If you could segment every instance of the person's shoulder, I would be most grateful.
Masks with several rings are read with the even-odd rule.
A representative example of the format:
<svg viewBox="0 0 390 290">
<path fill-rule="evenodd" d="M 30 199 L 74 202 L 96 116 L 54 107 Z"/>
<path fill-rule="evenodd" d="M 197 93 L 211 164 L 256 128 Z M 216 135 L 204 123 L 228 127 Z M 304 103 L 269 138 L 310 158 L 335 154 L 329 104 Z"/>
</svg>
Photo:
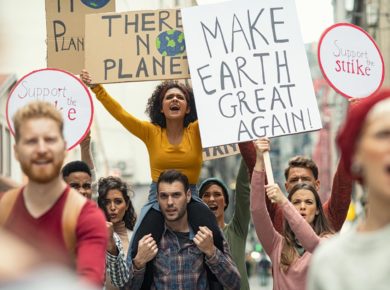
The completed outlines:
<svg viewBox="0 0 390 290">
<path fill-rule="evenodd" d="M 198 120 L 196 120 L 194 121 L 189 123 L 187 127 L 188 129 L 192 129 L 195 128 L 195 129 L 199 128 L 199 125 Z"/>
<path fill-rule="evenodd" d="M 104 238 L 108 235 L 105 216 L 100 208 L 91 200 L 87 200 L 84 205 L 81 211 L 77 221 L 77 228 L 76 230 L 78 238 L 83 239 L 92 237 L 97 238 L 101 237 Z"/>
<path fill-rule="evenodd" d="M 86 215 L 85 214 L 103 215 L 103 214 L 101 210 L 94 201 L 87 199 L 82 209 L 80 214 Z"/>
<path fill-rule="evenodd" d="M 102 211 L 93 200 L 87 200 L 84 205 L 80 213 L 80 219 L 85 220 L 93 220 L 94 223 L 105 224 L 106 219 Z"/>
<path fill-rule="evenodd" d="M 317 248 L 314 254 L 315 258 L 316 259 L 323 262 L 328 260 L 332 260 L 336 257 L 338 257 L 344 253 L 345 251 L 346 245 L 347 247 L 349 242 L 350 244 L 350 233 L 342 233 L 344 234 L 337 233 L 337 234 L 329 236 L 324 237 L 321 241 L 320 245 Z"/>
</svg>

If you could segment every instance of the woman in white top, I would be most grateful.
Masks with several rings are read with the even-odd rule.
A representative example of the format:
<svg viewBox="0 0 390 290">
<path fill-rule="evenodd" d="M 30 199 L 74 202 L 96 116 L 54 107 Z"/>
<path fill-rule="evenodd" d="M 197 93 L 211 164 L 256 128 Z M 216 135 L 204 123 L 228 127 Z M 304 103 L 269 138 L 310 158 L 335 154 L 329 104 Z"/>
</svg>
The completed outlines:
<svg viewBox="0 0 390 290">
<path fill-rule="evenodd" d="M 127 184 L 117 177 L 111 176 L 99 179 L 98 190 L 98 205 L 104 212 L 106 216 L 108 229 L 111 233 L 107 248 L 108 251 L 111 247 L 116 247 L 119 239 L 125 253 L 127 253 L 132 234 L 136 220 L 136 214 L 130 198 L 130 193 L 134 193 L 129 188 Z M 113 286 L 110 280 L 110 275 L 106 273 L 105 289 L 109 290 L 118 288 Z"/>
</svg>

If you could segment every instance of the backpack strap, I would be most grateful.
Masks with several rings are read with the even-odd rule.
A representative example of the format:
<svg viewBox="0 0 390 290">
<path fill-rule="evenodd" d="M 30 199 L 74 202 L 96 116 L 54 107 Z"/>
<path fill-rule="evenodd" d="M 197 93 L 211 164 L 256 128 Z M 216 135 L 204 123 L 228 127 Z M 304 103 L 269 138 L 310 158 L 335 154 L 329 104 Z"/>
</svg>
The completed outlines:
<svg viewBox="0 0 390 290">
<path fill-rule="evenodd" d="M 23 187 L 18 187 L 20 188 L 15 188 L 8 191 L 3 194 L 0 200 L 0 228 L 4 226 L 7 221 L 12 210 L 19 195 L 22 191 Z"/>
<path fill-rule="evenodd" d="M 77 241 L 76 236 L 76 232 L 77 222 L 82 209 L 88 200 L 75 190 L 73 188 L 69 188 L 69 191 L 65 203 L 62 216 L 62 232 L 65 244 L 68 251 L 73 257 L 76 257 L 76 243 Z"/>
</svg>

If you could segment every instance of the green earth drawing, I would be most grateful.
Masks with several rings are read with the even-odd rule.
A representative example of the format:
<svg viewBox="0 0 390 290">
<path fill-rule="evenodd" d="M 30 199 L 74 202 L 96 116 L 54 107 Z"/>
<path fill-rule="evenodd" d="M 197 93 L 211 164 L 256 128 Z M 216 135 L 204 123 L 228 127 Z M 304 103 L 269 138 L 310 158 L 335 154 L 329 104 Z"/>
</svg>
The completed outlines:
<svg viewBox="0 0 390 290">
<path fill-rule="evenodd" d="M 109 4 L 110 0 L 81 0 L 82 3 L 88 7 L 92 8 L 97 9 L 104 7 L 108 2 Z"/>
<path fill-rule="evenodd" d="M 157 36 L 156 41 L 156 47 L 162 56 L 175 56 L 181 54 L 185 51 L 185 45 L 184 34 L 182 31 L 174 30 L 169 30 L 161 33 Z"/>
</svg>

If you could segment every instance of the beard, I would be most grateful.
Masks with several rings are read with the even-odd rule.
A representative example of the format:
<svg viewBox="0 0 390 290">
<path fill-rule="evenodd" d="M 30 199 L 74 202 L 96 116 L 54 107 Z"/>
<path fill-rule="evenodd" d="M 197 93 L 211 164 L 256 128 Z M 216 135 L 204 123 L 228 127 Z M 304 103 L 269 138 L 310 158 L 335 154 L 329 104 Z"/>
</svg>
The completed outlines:
<svg viewBox="0 0 390 290">
<path fill-rule="evenodd" d="M 45 168 L 36 168 L 35 169 L 36 165 L 29 163 L 30 164 L 22 163 L 21 164 L 21 168 L 24 173 L 29 179 L 30 180 L 34 182 L 44 184 L 44 183 L 48 183 L 59 177 L 63 162 L 59 160 L 57 160 L 50 164 L 50 166 L 45 166 Z"/>
<path fill-rule="evenodd" d="M 186 214 L 187 210 L 186 206 L 184 207 L 178 208 L 178 210 L 175 215 L 168 215 L 166 212 L 162 210 L 162 213 L 166 221 L 172 222 L 181 220 Z"/>
</svg>

